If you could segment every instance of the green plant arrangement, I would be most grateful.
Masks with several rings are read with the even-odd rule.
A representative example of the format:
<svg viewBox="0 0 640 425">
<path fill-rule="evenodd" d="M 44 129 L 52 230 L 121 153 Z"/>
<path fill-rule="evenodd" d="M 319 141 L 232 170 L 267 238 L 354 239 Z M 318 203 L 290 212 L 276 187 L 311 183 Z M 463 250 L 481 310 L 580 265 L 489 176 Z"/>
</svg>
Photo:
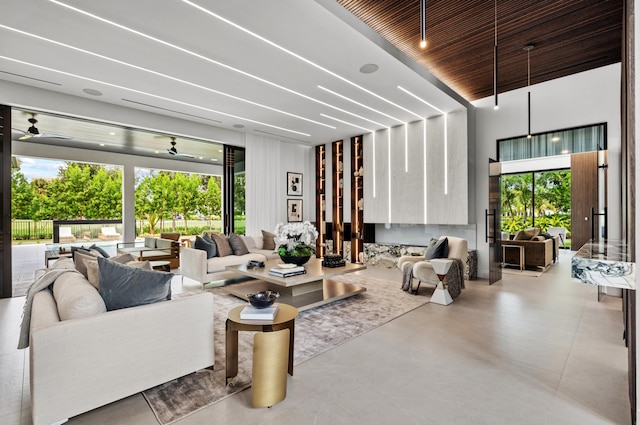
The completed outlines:
<svg viewBox="0 0 640 425">
<path fill-rule="evenodd" d="M 300 223 L 286 223 L 288 224 L 279 223 L 274 230 L 275 238 L 275 243 L 278 247 L 277 251 L 280 256 L 288 256 L 299 257 L 310 256 L 315 253 L 315 241 L 318 236 L 317 229 L 308 221 Z"/>
</svg>

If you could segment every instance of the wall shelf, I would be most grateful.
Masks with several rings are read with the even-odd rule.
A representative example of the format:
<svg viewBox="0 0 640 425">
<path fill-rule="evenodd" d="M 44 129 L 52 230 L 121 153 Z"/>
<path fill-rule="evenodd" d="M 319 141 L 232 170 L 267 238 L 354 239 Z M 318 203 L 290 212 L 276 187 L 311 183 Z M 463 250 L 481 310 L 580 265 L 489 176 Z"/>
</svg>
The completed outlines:
<svg viewBox="0 0 640 425">
<path fill-rule="evenodd" d="M 324 145 L 316 146 L 316 226 L 318 233 L 318 237 L 316 240 L 316 257 L 323 257 L 325 253 L 326 235 L 326 206 L 325 183 L 326 178 L 325 173 L 326 149 Z"/>
<path fill-rule="evenodd" d="M 362 143 L 363 139 L 362 135 L 351 138 L 351 233 L 351 263 L 360 262 L 360 256 L 364 248 L 364 222 L 363 218 L 364 207 L 363 184 L 362 173 L 364 172 L 363 165 L 363 148 Z"/>
</svg>

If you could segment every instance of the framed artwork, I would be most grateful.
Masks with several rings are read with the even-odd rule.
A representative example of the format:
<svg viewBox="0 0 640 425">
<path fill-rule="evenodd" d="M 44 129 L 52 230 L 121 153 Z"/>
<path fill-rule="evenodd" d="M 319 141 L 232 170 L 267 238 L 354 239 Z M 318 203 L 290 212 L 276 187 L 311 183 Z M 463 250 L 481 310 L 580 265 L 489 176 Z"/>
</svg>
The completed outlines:
<svg viewBox="0 0 640 425">
<path fill-rule="evenodd" d="M 287 199 L 287 216 L 288 222 L 302 222 L 302 213 L 303 203 L 302 199 Z"/>
<path fill-rule="evenodd" d="M 291 172 L 287 172 L 287 196 L 303 196 L 302 185 L 302 181 L 303 175 L 300 173 Z"/>
</svg>

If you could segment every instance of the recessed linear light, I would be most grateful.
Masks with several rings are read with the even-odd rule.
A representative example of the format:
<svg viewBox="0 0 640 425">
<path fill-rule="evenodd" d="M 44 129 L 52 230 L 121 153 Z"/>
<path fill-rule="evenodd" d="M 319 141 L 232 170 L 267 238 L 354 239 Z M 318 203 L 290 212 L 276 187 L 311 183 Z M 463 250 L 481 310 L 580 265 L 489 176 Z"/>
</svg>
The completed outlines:
<svg viewBox="0 0 640 425">
<path fill-rule="evenodd" d="M 443 114 L 447 114 L 444 111 L 436 107 L 430 103 L 414 94 L 400 86 L 397 86 L 400 90 L 408 94 L 418 100 L 424 103 L 430 107 L 434 109 Z"/>
<path fill-rule="evenodd" d="M 345 124 L 371 132 L 373 133 L 375 131 L 352 123 L 346 121 L 330 116 L 323 113 L 320 114 L 320 115 L 325 117 L 336 121 Z"/>
<path fill-rule="evenodd" d="M 191 82 L 146 68 L 103 55 L 84 49 L 50 39 L 0 24 L 0 27 L 27 36 L 73 50 L 102 59 L 161 77 L 200 89 L 266 109 L 332 129 L 336 129 L 333 126 L 294 114 L 246 99 Z M 99 91 L 94 89 L 83 89 L 85 93 L 96 96 L 100 96 L 103 94 Z"/>
<path fill-rule="evenodd" d="M 400 119 L 387 114 L 370 107 L 354 100 L 338 93 L 324 87 L 320 85 L 317 86 L 317 87 L 334 95 L 364 108 L 380 114 L 392 119 L 393 119 L 401 123 L 405 122 L 401 120 Z"/>
<path fill-rule="evenodd" d="M 283 47 L 278 44 L 267 39 L 211 11 L 188 0 L 181 0 L 182 2 L 191 6 L 248 34 L 284 52 L 312 66 L 361 90 L 375 97 L 396 107 L 414 115 L 419 118 L 423 118 L 422 116 L 403 107 L 367 89 L 333 72 L 298 54 Z M 49 0 L 57 3 L 57 0 Z"/>
<path fill-rule="evenodd" d="M 207 57 L 176 45 L 114 22 L 72 6 L 68 5 L 57 0 L 48 0 L 53 3 L 102 22 L 116 27 L 172 48 L 232 71 L 285 91 L 311 101 L 342 112 L 346 112 L 332 105 L 306 95 L 255 75 Z"/>
<path fill-rule="evenodd" d="M 300 132 L 251 119 L 234 115 L 193 104 L 138 90 L 110 83 L 94 79 L 39 65 L 4 56 L 0 56 L 0 59 L 4 59 L 10 61 L 64 75 L 97 83 L 147 96 L 175 103 L 186 106 L 195 108 L 241 120 L 247 121 L 288 132 L 305 136 L 310 137 L 310 134 Z"/>
</svg>

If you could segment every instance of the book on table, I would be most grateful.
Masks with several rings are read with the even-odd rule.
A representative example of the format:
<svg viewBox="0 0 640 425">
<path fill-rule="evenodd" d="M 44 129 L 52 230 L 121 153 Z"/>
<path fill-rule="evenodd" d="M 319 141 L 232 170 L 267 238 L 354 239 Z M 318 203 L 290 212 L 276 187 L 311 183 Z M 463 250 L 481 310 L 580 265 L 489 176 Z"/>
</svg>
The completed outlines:
<svg viewBox="0 0 640 425">
<path fill-rule="evenodd" d="M 306 274 L 306 270 L 296 271 L 295 272 L 287 271 L 286 273 L 274 272 L 272 268 L 270 271 L 269 269 L 269 274 L 275 276 L 284 278 L 299 275 Z"/>
<path fill-rule="evenodd" d="M 270 269 L 269 271 L 274 273 L 275 274 L 288 274 L 296 272 L 301 272 L 306 270 L 303 266 L 296 266 L 298 267 L 288 268 L 283 268 L 275 267 Z"/>
<path fill-rule="evenodd" d="M 240 314 L 240 318 L 244 320 L 273 320 L 277 313 L 279 307 L 279 303 L 275 303 L 269 307 L 263 308 L 257 308 L 253 306 L 249 305 L 242 310 Z"/>
</svg>

